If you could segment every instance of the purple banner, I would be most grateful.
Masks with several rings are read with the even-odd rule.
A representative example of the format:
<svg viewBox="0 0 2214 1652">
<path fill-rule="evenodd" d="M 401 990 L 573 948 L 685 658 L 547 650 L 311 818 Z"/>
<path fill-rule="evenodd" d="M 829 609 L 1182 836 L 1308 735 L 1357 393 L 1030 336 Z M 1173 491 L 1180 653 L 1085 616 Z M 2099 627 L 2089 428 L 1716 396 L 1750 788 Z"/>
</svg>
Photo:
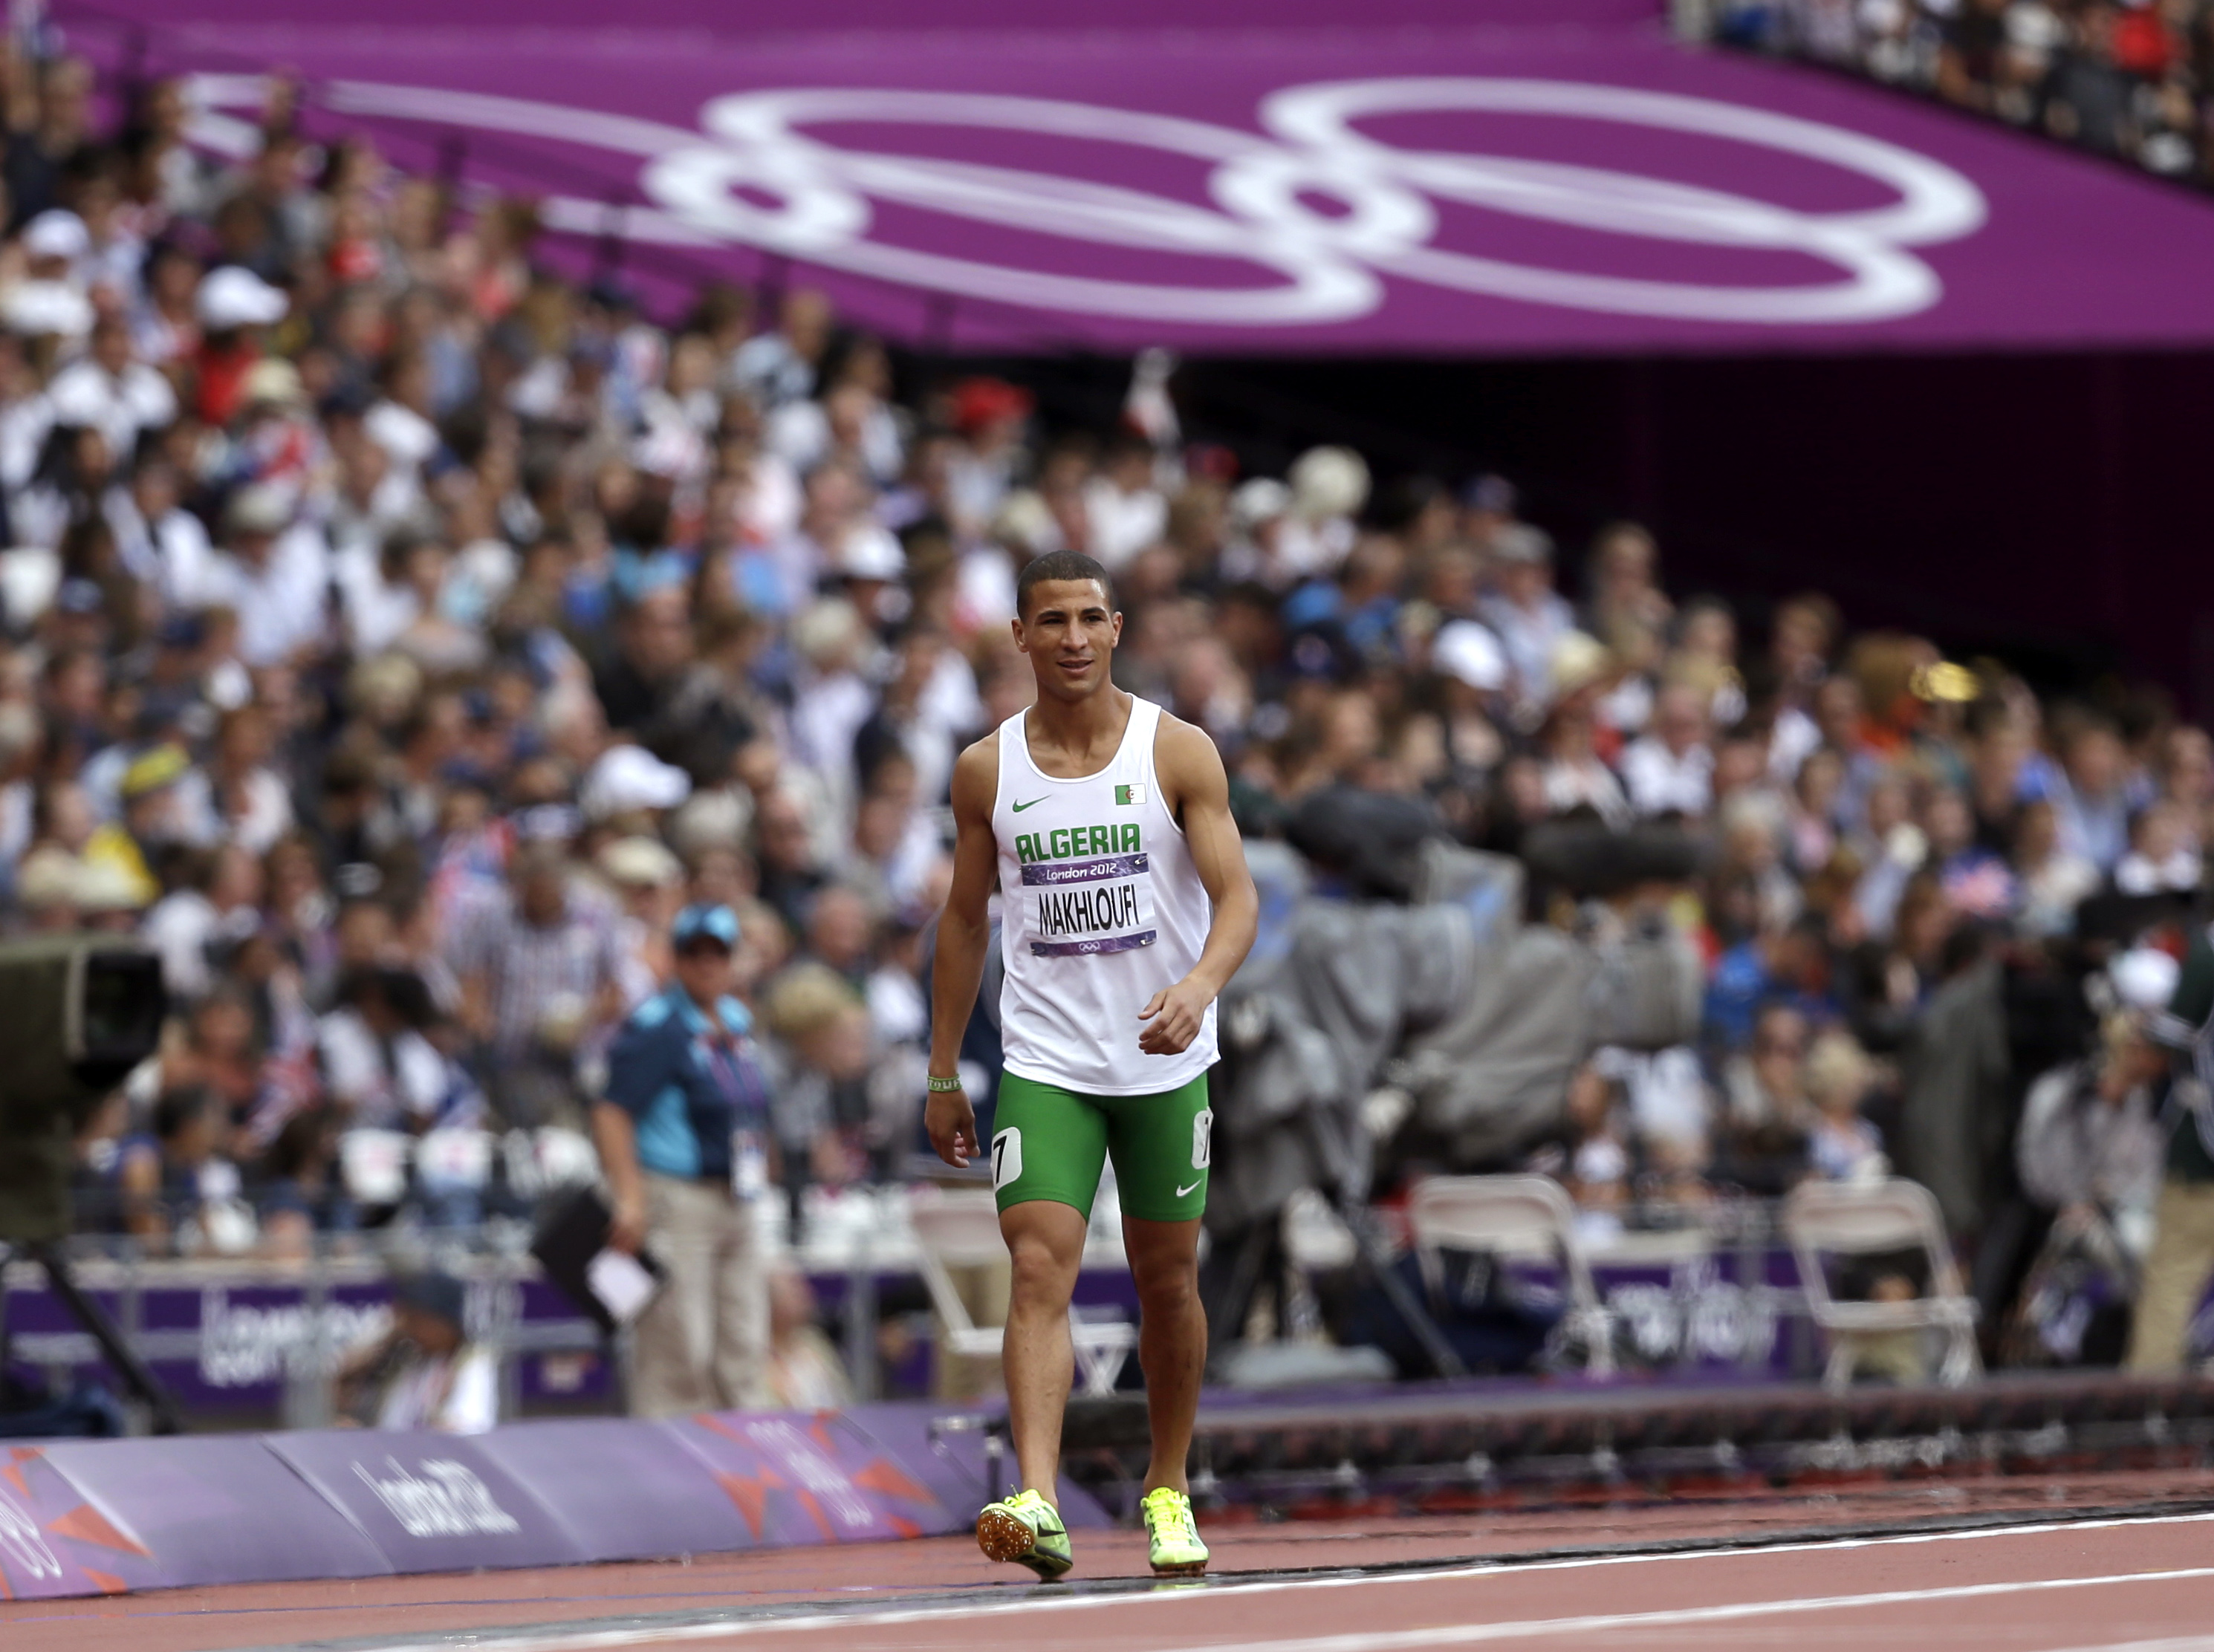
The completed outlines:
<svg viewBox="0 0 2214 1652">
<path fill-rule="evenodd" d="M 860 1419 L 839 1413 L 706 1414 L 662 1423 L 611 1419 L 528 1423 L 474 1437 L 358 1430 L 11 1446 L 0 1452 L 0 1598 L 86 1595 L 153 1588 L 560 1564 L 942 1534 L 967 1529 L 987 1490 L 982 1438 L 971 1429 L 933 1433 L 946 1406 L 925 1403 L 869 1407 Z M 1105 1515 L 1079 1490 L 1063 1485 L 1063 1508 L 1072 1525 L 1105 1525 Z"/>
<path fill-rule="evenodd" d="M 44 1460 L 76 1492 L 86 1512 L 46 1524 L 48 1541 L 66 1525 L 109 1558 L 89 1564 L 129 1580 L 128 1560 L 140 1558 L 162 1586 L 382 1576 L 394 1569 L 379 1550 L 339 1508 L 315 1496 L 258 1435 L 57 1442 L 43 1447 Z"/>
<path fill-rule="evenodd" d="M 947 1532 L 965 1523 L 876 1442 L 839 1415 L 715 1413 L 677 1420 L 664 1426 L 713 1476 L 743 1514 L 756 1542 L 768 1545 L 872 1540 Z"/>
<path fill-rule="evenodd" d="M 914 1476 L 949 1513 L 947 1530 L 968 1530 L 978 1508 L 1015 1490 L 1012 1456 L 1001 1456 L 996 1484 L 981 1428 L 945 1426 L 949 1419 L 961 1420 L 964 1414 L 944 1405 L 888 1403 L 858 1406 L 840 1414 L 842 1420 L 863 1433 Z M 1091 1494 L 1064 1476 L 1058 1484 L 1058 1507 L 1066 1524 L 1074 1529 L 1110 1527 L 1114 1521 Z M 964 1415 L 972 1421 L 987 1414 L 980 1408 Z"/>
<path fill-rule="evenodd" d="M 487 1457 L 551 1508 L 596 1559 L 638 1559 L 758 1547 L 759 1537 L 743 1520 L 739 1507 L 666 1427 L 612 1418 L 518 1425 L 494 1430 L 474 1442 Z"/>
<path fill-rule="evenodd" d="M 416 1433 L 341 1430 L 263 1436 L 266 1447 L 356 1526 L 390 1562 L 390 1570 L 406 1573 L 570 1563 L 596 1558 L 559 1513 L 474 1439 Z"/>
<path fill-rule="evenodd" d="M 119 1593 L 132 1589 L 164 1587 L 169 1581 L 142 1540 L 95 1507 L 35 1446 L 10 1445 L 0 1457 L 0 1599 L 41 1598 Z"/>
<path fill-rule="evenodd" d="M 1158 34 L 778 34 L 749 40 L 544 27 L 538 7 L 488 0 L 462 28 L 259 23 L 199 0 L 201 18 L 149 36 L 150 67 L 205 69 L 194 140 L 218 153 L 250 154 L 259 92 L 237 67 L 282 62 L 303 72 L 322 130 L 370 129 L 405 167 L 459 165 L 474 179 L 539 198 L 553 248 L 583 260 L 608 236 L 626 243 L 625 272 L 669 306 L 706 274 L 823 285 L 859 321 L 940 346 L 1459 353 L 2204 345 L 2214 336 L 2214 202 L 2033 138 L 1822 72 L 1675 46 L 1653 28 L 1455 28 Z"/>
<path fill-rule="evenodd" d="M 1059 34 L 1104 34 L 1159 30 L 1344 30 L 1355 21 L 1336 0 L 1122 0 L 1109 12 L 1085 6 L 1043 7 L 1020 0 L 752 0 L 741 9 L 724 0 L 628 0 L 617 15 L 599 0 L 537 0 L 526 15 L 533 28 L 587 30 L 622 38 L 644 31 L 676 30 L 725 37 L 860 31 Z M 1362 33 L 1391 28 L 1464 29 L 1475 26 L 1623 27 L 1659 22 L 1662 0 L 1373 0 L 1361 8 L 1357 21 Z M 323 0 L 224 0 L 218 15 L 228 23 L 311 27 L 327 24 L 332 14 Z M 373 19 L 346 27 L 444 28 L 456 14 L 449 0 L 383 0 Z M 173 0 L 102 0 L 103 15 L 152 27 L 174 27 L 197 9 Z M 496 7 L 470 11 L 471 21 L 494 26 Z M 64 20 L 75 10 L 65 0 L 52 9 Z"/>
<path fill-rule="evenodd" d="M 389 1281 L 333 1284 L 318 1301 L 306 1283 L 216 1276 L 198 1283 L 164 1282 L 158 1270 L 150 1270 L 138 1293 L 134 1317 L 114 1288 L 92 1292 L 114 1319 L 135 1322 L 146 1337 L 141 1348 L 190 1418 L 217 1419 L 236 1428 L 241 1411 L 273 1416 L 288 1380 L 304 1373 L 329 1370 L 347 1350 L 383 1332 L 388 1324 Z M 487 1337 L 572 1332 L 572 1348 L 516 1355 L 523 1400 L 571 1404 L 608 1396 L 611 1374 L 594 1347 L 597 1334 L 553 1284 L 540 1279 L 480 1278 L 468 1284 L 468 1323 Z M 3 1315 L 32 1363 L 61 1365 L 41 1352 L 42 1340 L 59 1335 L 81 1341 L 80 1329 L 57 1299 L 43 1288 L 8 1290 Z M 95 1362 L 76 1368 L 96 1376 L 105 1368 Z"/>
</svg>

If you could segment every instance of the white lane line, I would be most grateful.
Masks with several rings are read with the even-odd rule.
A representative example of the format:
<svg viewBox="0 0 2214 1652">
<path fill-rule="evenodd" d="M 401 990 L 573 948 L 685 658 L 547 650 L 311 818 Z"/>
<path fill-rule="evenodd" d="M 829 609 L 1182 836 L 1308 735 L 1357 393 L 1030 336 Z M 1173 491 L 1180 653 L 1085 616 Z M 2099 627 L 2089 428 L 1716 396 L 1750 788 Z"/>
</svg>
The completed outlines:
<svg viewBox="0 0 2214 1652">
<path fill-rule="evenodd" d="M 2108 1586 L 2214 1578 L 2214 1566 L 2180 1569 L 1954 1586 L 1695 1606 L 1647 1612 L 1310 1637 L 1290 1637 L 1256 1642 L 1208 1644 L 1203 1652 L 1409 1652 L 1413 1649 L 1609 1631 L 1712 1624 L 1752 1618 Z"/>
<path fill-rule="evenodd" d="M 471 1640 L 487 1652 L 579 1652 L 774 1632 L 892 1627 L 981 1614 L 1045 1613 L 1294 1591 L 1490 1577 L 1656 1563 L 1850 1551 L 2116 1529 L 2202 1524 L 2214 1520 L 2214 1513 L 2110 1518 L 1757 1545 L 1575 1557 L 1535 1562 L 1494 1561 L 1428 1570 L 1228 1582 L 1205 1588 L 1165 1583 L 1152 1593 L 1065 1595 L 1026 1594 L 1004 1602 L 960 1601 L 872 1612 L 825 1612 L 508 1637 L 495 1629 L 476 1631 Z M 453 1640 L 436 1639 L 376 1643 L 364 1652 L 452 1652 Z M 1998 1592 L 2046 1585 L 2011 1584 L 1963 1586 Z M 2195 1574 L 2125 1574 L 2091 1582 Z"/>
<path fill-rule="evenodd" d="M 2180 1637 L 2121 1643 L 2107 1643 L 2068 1649 L 2064 1652 L 2214 1652 L 2214 1635 L 2192 1635 Z"/>
</svg>

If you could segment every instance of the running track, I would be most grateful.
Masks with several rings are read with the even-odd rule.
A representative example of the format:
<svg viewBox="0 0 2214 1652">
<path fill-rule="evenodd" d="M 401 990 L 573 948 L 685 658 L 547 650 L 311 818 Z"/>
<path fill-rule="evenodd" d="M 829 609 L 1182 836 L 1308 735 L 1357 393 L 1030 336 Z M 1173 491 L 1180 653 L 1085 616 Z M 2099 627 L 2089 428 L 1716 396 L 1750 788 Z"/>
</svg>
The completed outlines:
<svg viewBox="0 0 2214 1652">
<path fill-rule="evenodd" d="M 214 1648 L 344 1646 L 366 1652 L 613 1652 L 632 1647 L 706 1652 L 978 1652 L 982 1637 L 1023 1652 L 1132 1652 L 1190 1648 L 1212 1652 L 1415 1652 L 1443 1648 L 1607 1649 L 1611 1652 L 1789 1647 L 1798 1652 L 1880 1647 L 1898 1652 L 2214 1652 L 2214 1512 L 2027 1520 L 2021 1505 L 2037 1490 L 2015 1483 L 1983 1496 L 1902 1487 L 1825 1501 L 1850 1516 L 1923 1522 L 1949 1502 L 1954 1520 L 1999 1518 L 2015 1524 L 1781 1541 L 1811 1508 L 1802 1497 L 1758 1510 L 1739 1505 L 1229 1528 L 1214 1536 L 1220 1576 L 1206 1586 L 1151 1583 L 1135 1533 L 1084 1534 L 1078 1552 L 1086 1584 L 1049 1588 L 1008 1582 L 961 1539 L 725 1557 L 694 1563 L 171 1593 L 82 1603 L 22 1602 L 0 1609 L 0 1646 L 12 1652 L 203 1652 Z M 2205 1477 L 2177 1477 L 2162 1492 L 2214 1490 Z M 2064 1514 L 2096 1490 L 2079 1485 L 2059 1498 Z"/>
</svg>

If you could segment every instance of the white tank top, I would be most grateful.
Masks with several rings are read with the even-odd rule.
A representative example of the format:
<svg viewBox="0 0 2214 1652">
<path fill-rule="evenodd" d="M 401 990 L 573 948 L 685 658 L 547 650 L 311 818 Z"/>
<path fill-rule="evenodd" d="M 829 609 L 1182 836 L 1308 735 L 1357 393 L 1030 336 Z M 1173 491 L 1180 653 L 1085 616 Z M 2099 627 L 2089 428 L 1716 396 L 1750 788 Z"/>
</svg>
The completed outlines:
<svg viewBox="0 0 2214 1652">
<path fill-rule="evenodd" d="M 1089 1094 L 1150 1094 L 1177 1088 L 1213 1066 L 1218 1056 L 1215 1008 L 1209 1005 L 1200 1031 L 1185 1051 L 1165 1057 L 1141 1051 L 1139 1013 L 1155 993 L 1184 977 L 1202 956 L 1213 912 L 1183 832 L 1161 798 L 1153 762 L 1161 708 L 1134 695 L 1125 735 L 1108 767 L 1081 780 L 1046 776 L 1031 759 L 1021 712 L 999 728 L 998 786 L 991 817 L 998 847 L 1005 980 L 1000 998 L 1005 1068 L 1018 1076 Z"/>
</svg>

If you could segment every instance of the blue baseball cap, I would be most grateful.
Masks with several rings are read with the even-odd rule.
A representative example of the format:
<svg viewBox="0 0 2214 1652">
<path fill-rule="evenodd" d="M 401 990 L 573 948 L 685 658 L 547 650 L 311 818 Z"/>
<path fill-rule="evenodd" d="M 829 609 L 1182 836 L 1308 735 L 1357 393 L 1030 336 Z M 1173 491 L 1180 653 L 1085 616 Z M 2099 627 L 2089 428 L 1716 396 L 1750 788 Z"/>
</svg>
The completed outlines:
<svg viewBox="0 0 2214 1652">
<path fill-rule="evenodd" d="M 707 939 L 720 945 L 727 951 L 735 951 L 741 932 L 737 916 L 729 906 L 719 903 L 690 903 L 677 914 L 672 930 L 672 944 L 680 952 L 698 940 Z"/>
</svg>

